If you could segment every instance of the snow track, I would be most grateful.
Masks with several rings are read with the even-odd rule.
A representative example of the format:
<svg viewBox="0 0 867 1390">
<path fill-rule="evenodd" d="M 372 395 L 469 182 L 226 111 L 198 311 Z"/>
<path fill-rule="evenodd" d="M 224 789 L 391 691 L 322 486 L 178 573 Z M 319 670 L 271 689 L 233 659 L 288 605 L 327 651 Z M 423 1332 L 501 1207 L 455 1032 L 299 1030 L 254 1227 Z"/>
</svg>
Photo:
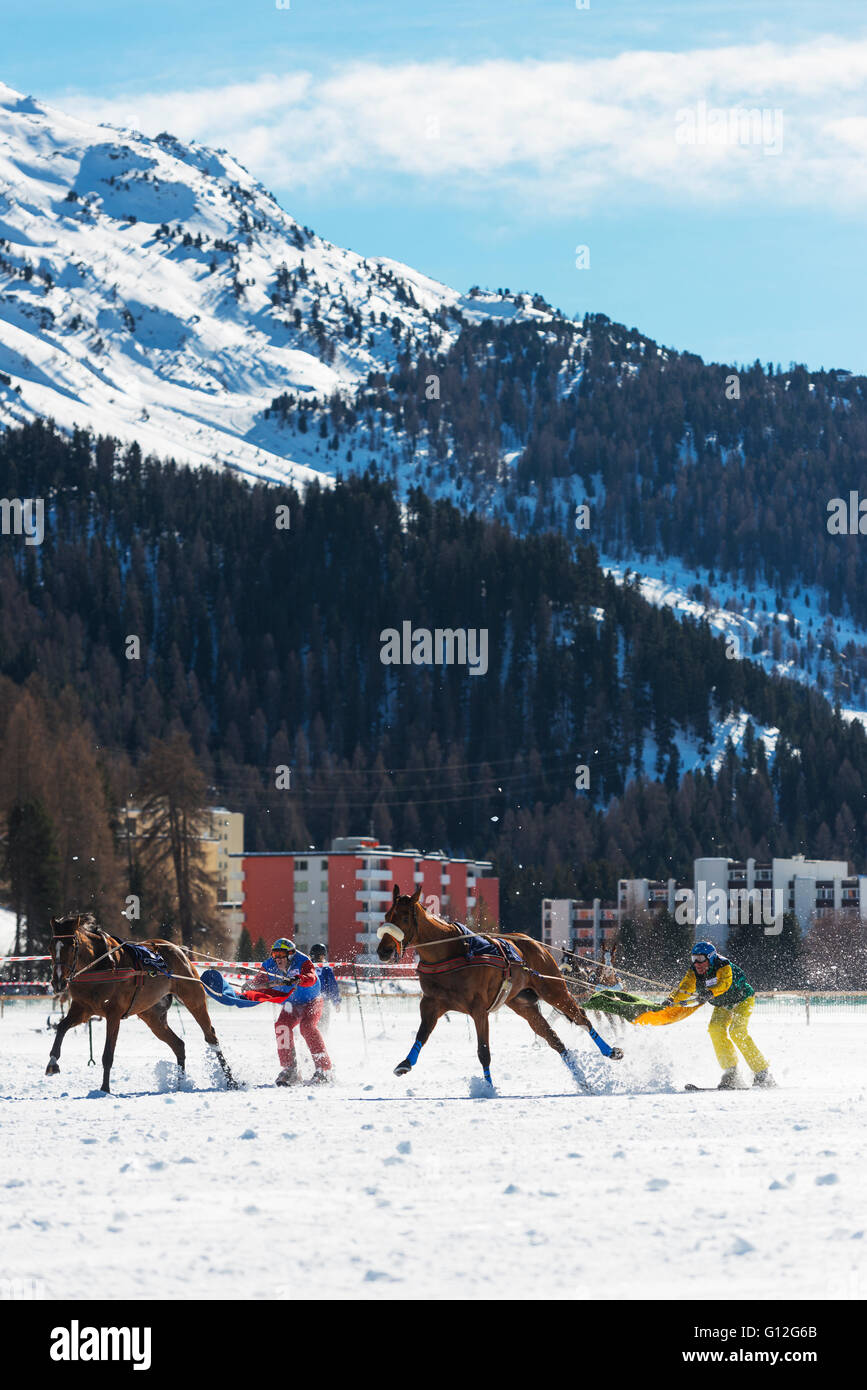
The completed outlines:
<svg viewBox="0 0 867 1390">
<path fill-rule="evenodd" d="M 802 1017 L 757 1012 L 753 1033 L 772 1059 L 781 1088 L 772 1092 L 686 1095 L 685 1081 L 712 1084 L 718 1074 L 701 1017 L 667 1029 L 625 1029 L 623 1063 L 606 1063 L 580 1031 L 558 1018 L 554 1025 L 580 1058 L 596 1092 L 580 1096 L 559 1058 L 511 1014 L 493 1017 L 491 1042 L 495 1095 L 484 1094 L 467 1019 L 442 1020 L 408 1078 L 391 1075 L 415 1033 L 418 1017 L 409 1000 L 365 1001 L 366 1046 L 355 1002 L 348 1000 L 329 1037 L 338 1080 L 332 1088 L 278 1089 L 271 1009 L 212 1011 L 227 1057 L 249 1090 L 222 1092 L 210 1076 L 208 1055 L 191 1016 L 182 1015 L 190 1065 L 187 1089 L 176 1090 L 168 1053 L 138 1020 L 122 1024 L 112 1081 L 117 1094 L 89 1099 L 101 1073 L 87 1064 L 87 1028 L 67 1035 L 58 1077 L 43 1077 L 51 1040 L 44 1028 L 46 1000 L 8 1005 L 0 1022 L 0 1119 L 2 1142 L 0 1279 L 43 1297 L 170 1298 L 597 1298 L 863 1298 L 867 1292 L 867 1214 L 862 1177 L 867 1161 L 867 1091 L 862 1072 L 867 1016 L 829 1012 L 806 1027 Z M 101 1053 L 103 1025 L 96 1023 L 93 1052 Z"/>
</svg>

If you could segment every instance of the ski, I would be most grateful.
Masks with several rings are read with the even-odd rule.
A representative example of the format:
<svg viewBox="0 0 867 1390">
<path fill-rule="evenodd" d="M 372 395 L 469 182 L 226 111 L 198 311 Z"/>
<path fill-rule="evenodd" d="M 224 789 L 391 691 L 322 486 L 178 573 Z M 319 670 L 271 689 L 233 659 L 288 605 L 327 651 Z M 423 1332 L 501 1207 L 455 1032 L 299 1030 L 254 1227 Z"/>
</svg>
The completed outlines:
<svg viewBox="0 0 867 1390">
<path fill-rule="evenodd" d="M 740 1091 L 751 1090 L 754 1088 L 747 1086 L 742 1086 L 722 1088 L 718 1086 L 699 1086 L 688 1082 L 683 1089 L 687 1092 L 719 1091 L 723 1093 L 730 1091 Z"/>
</svg>

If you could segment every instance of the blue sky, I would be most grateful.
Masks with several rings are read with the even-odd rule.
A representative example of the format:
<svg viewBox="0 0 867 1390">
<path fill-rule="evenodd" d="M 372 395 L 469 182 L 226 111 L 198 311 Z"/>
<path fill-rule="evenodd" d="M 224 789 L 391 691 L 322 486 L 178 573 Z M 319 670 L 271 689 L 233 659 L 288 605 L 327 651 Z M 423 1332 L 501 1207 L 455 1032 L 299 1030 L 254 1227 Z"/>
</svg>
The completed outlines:
<svg viewBox="0 0 867 1390">
<path fill-rule="evenodd" d="M 571 0 L 355 0 L 294 0 L 283 10 L 272 0 L 156 0 L 121 6 L 101 0 L 5 0 L 0 80 L 74 112 L 156 133 L 162 129 L 231 149 L 301 222 L 362 253 L 390 255 L 463 290 L 473 284 L 539 291 L 568 314 L 599 310 L 670 345 L 724 361 L 800 361 L 867 372 L 865 229 L 867 210 L 867 17 L 858 3 L 686 0 L 593 0 L 582 10 Z M 589 268 L 576 268 L 578 246 L 589 247 Z"/>
</svg>

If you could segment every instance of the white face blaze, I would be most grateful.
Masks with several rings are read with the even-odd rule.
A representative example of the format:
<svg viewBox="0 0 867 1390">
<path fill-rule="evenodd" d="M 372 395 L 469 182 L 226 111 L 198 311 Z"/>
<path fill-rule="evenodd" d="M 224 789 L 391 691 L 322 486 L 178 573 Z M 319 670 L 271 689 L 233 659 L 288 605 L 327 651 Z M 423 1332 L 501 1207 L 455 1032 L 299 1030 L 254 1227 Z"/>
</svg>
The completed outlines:
<svg viewBox="0 0 867 1390">
<path fill-rule="evenodd" d="M 382 940 L 384 936 L 388 935 L 399 942 L 403 942 L 405 934 L 401 928 L 390 924 L 385 924 L 377 930 L 378 939 Z"/>
</svg>

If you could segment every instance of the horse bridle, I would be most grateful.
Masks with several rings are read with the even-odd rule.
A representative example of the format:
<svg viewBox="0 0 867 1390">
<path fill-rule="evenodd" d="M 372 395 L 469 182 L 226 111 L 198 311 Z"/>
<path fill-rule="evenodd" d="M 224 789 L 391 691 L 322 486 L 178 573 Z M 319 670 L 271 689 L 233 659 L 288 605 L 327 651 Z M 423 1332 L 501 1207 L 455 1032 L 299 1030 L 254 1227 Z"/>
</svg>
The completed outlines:
<svg viewBox="0 0 867 1390">
<path fill-rule="evenodd" d="M 417 899 L 410 898 L 412 926 L 414 930 L 414 940 L 405 943 L 408 947 L 414 947 L 417 951 L 421 947 L 432 949 L 442 945 L 455 944 L 455 938 L 451 936 L 428 942 L 418 942 L 418 925 L 416 915 L 416 908 L 419 904 Z M 391 907 L 385 915 L 385 923 L 376 930 L 380 942 L 385 935 L 391 936 L 395 940 L 398 956 L 403 955 L 406 932 L 395 924 L 389 921 L 389 916 L 397 904 L 393 903 Z"/>
<path fill-rule="evenodd" d="M 394 911 L 396 904 L 393 903 L 385 917 L 385 923 L 377 929 L 377 935 L 380 941 L 387 935 L 395 941 L 397 954 L 400 958 L 403 953 L 406 934 L 402 928 L 389 921 L 389 914 Z M 416 928 L 415 912 L 416 902 L 411 900 L 411 912 L 412 926 Z"/>
<path fill-rule="evenodd" d="M 110 939 L 102 929 L 82 926 L 82 919 L 80 914 L 76 919 L 76 924 L 73 932 L 63 933 L 57 933 L 53 931 L 52 943 L 72 939 L 74 943 L 72 960 L 66 974 L 66 978 L 62 980 L 60 989 L 56 989 L 55 993 L 62 993 L 76 976 L 76 966 L 78 958 L 80 943 L 80 933 L 89 931 L 99 937 L 109 947 L 102 957 L 98 957 L 83 968 L 81 974 L 106 956 L 111 959 L 112 969 L 116 968 L 116 963 L 114 959 L 114 952 L 118 947 L 108 945 Z M 59 952 L 54 961 L 54 969 L 56 973 L 55 987 L 60 980 L 60 963 Z"/>
</svg>

